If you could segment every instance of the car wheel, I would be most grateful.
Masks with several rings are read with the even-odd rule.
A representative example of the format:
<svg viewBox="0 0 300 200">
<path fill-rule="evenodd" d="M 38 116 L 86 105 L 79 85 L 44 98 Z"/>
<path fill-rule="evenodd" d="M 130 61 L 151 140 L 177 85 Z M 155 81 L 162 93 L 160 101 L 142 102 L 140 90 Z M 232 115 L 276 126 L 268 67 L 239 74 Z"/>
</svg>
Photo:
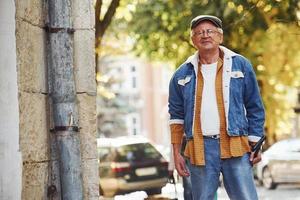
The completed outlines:
<svg viewBox="0 0 300 200">
<path fill-rule="evenodd" d="M 146 193 L 149 195 L 153 195 L 162 193 L 161 192 L 161 188 L 154 188 L 146 190 Z"/>
<path fill-rule="evenodd" d="M 278 185 L 274 182 L 270 169 L 267 167 L 265 167 L 262 174 L 262 182 L 264 187 L 268 189 L 275 189 L 277 186 Z"/>
</svg>

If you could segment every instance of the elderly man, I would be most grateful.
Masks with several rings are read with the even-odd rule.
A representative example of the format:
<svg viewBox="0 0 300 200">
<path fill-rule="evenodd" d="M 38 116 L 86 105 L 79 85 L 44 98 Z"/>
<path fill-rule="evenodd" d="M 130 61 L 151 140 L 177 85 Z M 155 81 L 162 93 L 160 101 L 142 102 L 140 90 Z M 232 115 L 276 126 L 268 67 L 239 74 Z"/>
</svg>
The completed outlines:
<svg viewBox="0 0 300 200">
<path fill-rule="evenodd" d="M 254 200 L 258 199 L 251 166 L 261 160 L 260 153 L 254 154 L 250 149 L 264 134 L 263 130 L 265 117 L 264 110 L 255 74 L 250 62 L 244 57 L 220 45 L 223 40 L 222 22 L 219 18 L 209 15 L 199 15 L 191 21 L 191 39 L 197 51 L 180 66 L 171 79 L 169 90 L 169 106 L 171 137 L 173 147 L 175 166 L 180 176 L 191 176 L 192 188 L 194 200 L 212 200 L 217 190 L 220 173 L 222 173 L 226 190 L 231 200 Z M 184 159 L 180 153 L 180 144 L 183 133 L 188 140 L 184 154 L 188 159 L 187 167 Z"/>
</svg>

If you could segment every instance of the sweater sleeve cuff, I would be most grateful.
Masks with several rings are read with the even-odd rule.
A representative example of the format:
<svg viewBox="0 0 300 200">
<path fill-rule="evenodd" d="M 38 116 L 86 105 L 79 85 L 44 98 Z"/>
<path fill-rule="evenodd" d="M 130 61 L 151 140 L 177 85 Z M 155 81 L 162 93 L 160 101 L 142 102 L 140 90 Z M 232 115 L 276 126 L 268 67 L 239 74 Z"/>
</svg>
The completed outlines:
<svg viewBox="0 0 300 200">
<path fill-rule="evenodd" d="M 170 125 L 171 135 L 171 143 L 174 144 L 181 144 L 183 135 L 184 133 L 184 128 L 183 124 L 172 124 Z"/>
<path fill-rule="evenodd" d="M 249 135 L 248 138 L 249 142 L 258 142 L 261 137 L 257 136 Z"/>
</svg>

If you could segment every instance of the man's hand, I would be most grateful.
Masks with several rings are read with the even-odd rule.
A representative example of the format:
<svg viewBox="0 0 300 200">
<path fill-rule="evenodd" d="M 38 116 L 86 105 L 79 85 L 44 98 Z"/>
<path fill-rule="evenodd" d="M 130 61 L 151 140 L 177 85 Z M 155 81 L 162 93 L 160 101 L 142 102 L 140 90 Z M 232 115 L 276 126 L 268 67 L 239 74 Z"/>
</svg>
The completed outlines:
<svg viewBox="0 0 300 200">
<path fill-rule="evenodd" d="M 185 176 L 185 177 L 190 175 L 187 169 L 186 162 L 185 164 L 185 159 L 183 157 L 180 153 L 174 153 L 174 157 L 175 167 L 177 171 L 180 176 Z"/>
<path fill-rule="evenodd" d="M 180 176 L 188 176 L 190 175 L 186 165 L 184 157 L 180 154 L 180 152 L 181 144 L 173 144 L 173 154 L 175 167 L 177 171 Z"/>
<path fill-rule="evenodd" d="M 261 154 L 260 150 L 256 156 L 255 153 L 256 152 L 251 152 L 250 157 L 250 161 L 252 164 L 252 165 L 256 164 L 261 161 Z"/>
<path fill-rule="evenodd" d="M 253 165 L 261 161 L 261 154 L 260 150 L 257 154 L 254 154 L 256 153 L 251 151 L 250 158 L 251 159 L 249 159 L 252 165 Z M 252 150 L 253 146 L 255 146 L 256 142 L 249 142 L 249 144 Z"/>
<path fill-rule="evenodd" d="M 259 140 L 258 142 L 249 142 L 250 148 L 251 146 L 251 150 L 250 161 L 252 165 L 253 165 L 261 161 L 261 151 L 263 143 L 266 137 L 263 135 Z"/>
</svg>

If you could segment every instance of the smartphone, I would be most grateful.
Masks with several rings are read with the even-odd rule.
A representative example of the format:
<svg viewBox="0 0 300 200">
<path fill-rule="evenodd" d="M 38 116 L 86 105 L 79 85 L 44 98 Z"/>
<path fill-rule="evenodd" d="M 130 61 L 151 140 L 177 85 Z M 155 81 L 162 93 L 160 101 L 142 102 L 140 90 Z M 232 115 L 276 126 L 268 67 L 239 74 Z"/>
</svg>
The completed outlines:
<svg viewBox="0 0 300 200">
<path fill-rule="evenodd" d="M 254 157 L 257 156 L 258 153 L 261 148 L 261 145 L 262 147 L 264 140 L 265 142 L 266 137 L 264 134 L 257 143 L 252 147 L 251 151 L 254 152 Z"/>
</svg>

